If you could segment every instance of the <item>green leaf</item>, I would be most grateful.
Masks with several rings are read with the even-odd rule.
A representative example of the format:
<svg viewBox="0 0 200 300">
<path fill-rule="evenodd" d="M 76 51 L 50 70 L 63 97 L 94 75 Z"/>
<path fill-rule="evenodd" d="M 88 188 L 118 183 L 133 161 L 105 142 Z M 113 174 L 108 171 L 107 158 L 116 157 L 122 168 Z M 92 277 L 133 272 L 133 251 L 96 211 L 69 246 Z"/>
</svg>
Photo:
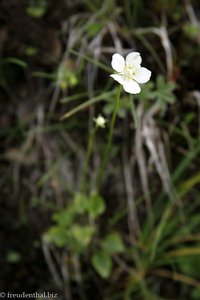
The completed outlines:
<svg viewBox="0 0 200 300">
<path fill-rule="evenodd" d="M 109 277 L 111 273 L 112 269 L 112 261 L 110 257 L 104 252 L 102 251 L 100 251 L 96 253 L 92 256 L 92 264 L 97 273 L 103 278 L 105 279 Z"/>
<path fill-rule="evenodd" d="M 74 207 L 71 206 L 54 214 L 52 218 L 53 218 L 54 222 L 55 220 L 59 226 L 63 227 L 67 227 L 71 225 L 73 221 L 75 216 L 75 212 Z"/>
<path fill-rule="evenodd" d="M 95 227 L 91 226 L 83 226 L 76 224 L 71 227 L 70 235 L 81 247 L 85 247 L 89 245 L 90 242 L 95 231 Z"/>
<path fill-rule="evenodd" d="M 194 40 L 196 40 L 198 37 L 199 32 L 199 28 L 198 24 L 195 24 L 187 23 L 183 26 L 183 30 L 186 36 L 191 39 Z"/>
<path fill-rule="evenodd" d="M 151 81 L 141 86 L 141 90 L 140 94 L 137 95 L 140 100 L 142 101 L 146 101 L 148 99 L 154 99 L 154 91 L 153 93 L 154 83 Z"/>
<path fill-rule="evenodd" d="M 192 289 L 191 294 L 192 298 L 190 299 L 196 300 L 194 299 L 199 300 L 200 298 L 200 287 L 199 287 Z"/>
<path fill-rule="evenodd" d="M 129 98 L 127 97 L 123 97 L 123 99 L 124 100 L 120 101 L 119 106 L 117 112 L 118 117 L 122 118 L 123 119 L 126 115 L 126 111 L 130 109 L 130 107 Z M 115 106 L 113 101 L 110 101 L 110 99 L 108 99 L 106 104 L 105 104 L 103 108 L 103 112 L 107 115 L 113 114 L 112 113 L 114 110 L 114 106 Z"/>
<path fill-rule="evenodd" d="M 157 77 L 156 84 L 156 89 L 154 92 L 154 97 L 159 103 L 161 107 L 166 103 L 164 102 L 170 103 L 174 103 L 176 99 L 174 93 L 173 95 L 173 90 L 174 90 L 176 86 L 175 83 L 170 82 L 166 82 L 163 76 L 161 76 L 161 75 Z"/>
<path fill-rule="evenodd" d="M 30 46 L 26 48 L 25 51 L 27 56 L 34 56 L 38 53 L 38 49 L 35 47 Z"/>
<path fill-rule="evenodd" d="M 37 18 L 41 18 L 46 12 L 47 8 L 47 4 L 45 0 L 38 0 L 38 1 L 34 3 L 27 7 L 26 11 L 28 15 L 30 15 L 32 17 Z"/>
<path fill-rule="evenodd" d="M 182 257 L 178 260 L 178 264 L 181 271 L 185 274 L 189 276 L 198 278 L 200 273 L 200 263 L 199 259 L 198 259 L 194 256 L 189 256 L 187 257 Z"/>
<path fill-rule="evenodd" d="M 125 247 L 123 241 L 121 237 L 118 233 L 110 233 L 112 234 L 108 234 L 102 242 L 102 244 L 101 245 L 104 251 L 110 254 L 119 253 L 123 252 L 125 249 Z"/>
<path fill-rule="evenodd" d="M 62 247 L 66 246 L 67 242 L 68 239 L 66 230 L 58 226 L 52 226 L 47 233 L 44 234 L 44 237 L 47 241 L 52 242 L 58 247 Z"/>
<path fill-rule="evenodd" d="M 9 251 L 6 257 L 6 261 L 10 263 L 17 263 L 21 260 L 21 256 L 19 252 L 14 251 L 10 250 L 12 251 Z"/>
<path fill-rule="evenodd" d="M 91 217 L 95 218 L 101 215 L 105 210 L 106 206 L 104 200 L 100 195 L 96 193 L 92 193 L 89 199 L 88 206 L 88 211 Z"/>
<path fill-rule="evenodd" d="M 75 196 L 73 204 L 74 210 L 77 212 L 75 213 L 81 214 L 85 213 L 86 210 L 88 205 L 88 201 L 87 197 L 86 197 L 82 194 L 81 193 L 77 193 Z"/>
<path fill-rule="evenodd" d="M 78 80 L 74 72 L 75 71 L 70 70 L 70 68 L 68 68 L 64 65 L 60 65 L 62 66 L 58 68 L 60 69 L 58 70 L 56 83 L 58 84 L 60 88 L 64 90 L 68 87 L 72 87 L 76 85 L 78 81 Z"/>
<path fill-rule="evenodd" d="M 93 37 L 97 35 L 100 31 L 102 27 L 102 24 L 100 23 L 91 23 L 88 28 L 88 33 L 89 37 Z"/>
</svg>

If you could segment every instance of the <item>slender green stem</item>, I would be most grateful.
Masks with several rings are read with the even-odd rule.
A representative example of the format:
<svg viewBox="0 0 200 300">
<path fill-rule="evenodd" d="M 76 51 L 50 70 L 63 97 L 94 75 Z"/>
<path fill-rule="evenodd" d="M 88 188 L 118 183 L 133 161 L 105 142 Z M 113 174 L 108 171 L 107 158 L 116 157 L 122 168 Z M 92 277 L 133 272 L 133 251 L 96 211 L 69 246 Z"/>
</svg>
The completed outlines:
<svg viewBox="0 0 200 300">
<path fill-rule="evenodd" d="M 91 157 L 93 143 L 95 134 L 97 130 L 97 126 L 95 126 L 91 131 L 90 135 L 89 135 L 87 148 L 86 155 L 83 168 L 82 178 L 81 182 L 81 186 L 80 190 L 83 191 L 86 189 L 86 182 L 89 166 L 90 157 Z"/>
<path fill-rule="evenodd" d="M 115 104 L 112 117 L 111 122 L 110 128 L 108 136 L 108 140 L 104 151 L 102 163 L 100 167 L 99 172 L 97 178 L 97 188 L 99 188 L 100 184 L 101 184 L 104 172 L 108 162 L 109 157 L 112 144 L 113 132 L 115 123 L 120 100 L 120 96 L 122 88 L 121 84 L 118 89 L 117 95 L 116 97 Z"/>
<path fill-rule="evenodd" d="M 131 111 L 134 122 L 134 126 L 137 127 L 137 121 L 136 110 L 134 100 L 135 100 L 134 97 L 130 97 L 129 100 L 130 98 L 130 103 Z"/>
</svg>

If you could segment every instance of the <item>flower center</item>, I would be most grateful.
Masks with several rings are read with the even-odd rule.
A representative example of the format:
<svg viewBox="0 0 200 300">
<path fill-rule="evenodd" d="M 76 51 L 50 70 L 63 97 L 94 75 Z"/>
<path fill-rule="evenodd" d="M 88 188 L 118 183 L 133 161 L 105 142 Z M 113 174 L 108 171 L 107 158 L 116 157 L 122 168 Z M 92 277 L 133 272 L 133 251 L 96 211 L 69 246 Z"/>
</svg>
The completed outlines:
<svg viewBox="0 0 200 300">
<path fill-rule="evenodd" d="M 134 80 L 134 77 L 137 72 L 139 69 L 139 67 L 137 66 L 133 67 L 135 66 L 129 65 L 125 65 L 123 74 L 124 80 Z"/>
</svg>

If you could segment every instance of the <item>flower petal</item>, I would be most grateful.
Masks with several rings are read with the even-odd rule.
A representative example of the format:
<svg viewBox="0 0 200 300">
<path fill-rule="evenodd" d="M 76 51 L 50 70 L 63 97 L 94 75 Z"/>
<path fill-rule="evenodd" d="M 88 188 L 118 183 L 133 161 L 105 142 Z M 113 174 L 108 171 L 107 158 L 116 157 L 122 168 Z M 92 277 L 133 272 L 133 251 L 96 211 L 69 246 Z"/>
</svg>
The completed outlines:
<svg viewBox="0 0 200 300">
<path fill-rule="evenodd" d="M 140 93 L 141 89 L 138 83 L 132 80 L 126 80 L 123 85 L 124 90 L 129 93 L 133 94 L 137 94 Z"/>
<path fill-rule="evenodd" d="M 116 55 L 115 53 L 112 57 L 111 65 L 114 70 L 118 72 L 123 72 L 125 64 L 125 60 L 124 59 L 121 55 L 116 53 Z"/>
<path fill-rule="evenodd" d="M 134 67 L 137 66 L 139 66 L 141 64 L 142 60 L 142 59 L 139 52 L 133 52 L 129 53 L 126 57 L 126 65 L 130 65 Z"/>
<path fill-rule="evenodd" d="M 124 83 L 124 79 L 122 75 L 116 74 L 111 74 L 110 77 L 111 77 L 119 83 L 123 85 Z"/>
<path fill-rule="evenodd" d="M 135 75 L 134 74 L 134 79 L 139 83 L 144 83 L 148 82 L 151 76 L 151 70 L 150 72 L 147 68 L 141 67 Z"/>
</svg>

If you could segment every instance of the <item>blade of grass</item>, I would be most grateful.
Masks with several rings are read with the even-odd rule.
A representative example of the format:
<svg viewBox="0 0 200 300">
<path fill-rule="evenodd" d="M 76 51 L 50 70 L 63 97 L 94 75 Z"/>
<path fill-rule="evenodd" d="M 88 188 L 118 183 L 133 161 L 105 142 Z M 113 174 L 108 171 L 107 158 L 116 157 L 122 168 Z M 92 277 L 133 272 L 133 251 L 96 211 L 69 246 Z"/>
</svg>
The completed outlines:
<svg viewBox="0 0 200 300">
<path fill-rule="evenodd" d="M 17 58 L 11 57 L 9 58 L 7 58 L 0 60 L 0 64 L 14 64 L 19 66 L 23 68 L 26 68 L 27 67 L 27 63 Z"/>
<path fill-rule="evenodd" d="M 134 31 L 135 36 L 139 39 L 150 53 L 154 59 L 158 66 L 160 70 L 164 75 L 166 71 L 163 63 L 159 56 L 158 56 L 156 52 L 152 46 L 144 36 L 136 31 Z"/>
<path fill-rule="evenodd" d="M 172 182 L 174 183 L 178 182 L 177 181 L 184 172 L 188 166 L 196 157 L 199 154 L 200 150 L 200 141 L 198 141 L 196 146 L 194 147 L 192 151 L 190 151 L 186 157 L 184 157 L 179 165 L 175 171 L 172 176 Z"/>
<path fill-rule="evenodd" d="M 65 104 L 65 103 L 69 103 L 69 102 L 81 99 L 83 97 L 89 96 L 88 95 L 88 91 L 80 93 L 74 95 L 63 98 L 60 100 L 60 103 Z"/>
<path fill-rule="evenodd" d="M 160 277 L 168 278 L 174 281 L 176 281 L 180 282 L 184 284 L 191 285 L 195 287 L 199 287 L 200 285 L 200 281 L 194 278 L 176 272 L 172 272 L 168 270 L 162 269 L 155 269 L 157 270 L 153 270 L 151 273 Z"/>
<path fill-rule="evenodd" d="M 151 261 L 153 261 L 155 257 L 158 245 L 162 236 L 163 232 L 164 229 L 167 221 L 171 213 L 171 207 L 172 209 L 171 203 L 170 203 L 167 208 L 168 209 L 165 209 L 164 213 L 158 226 L 156 231 L 154 240 L 152 245 L 150 257 L 151 259 Z"/>
<path fill-rule="evenodd" d="M 179 198 L 180 197 L 186 196 L 184 195 L 187 194 L 195 185 L 200 183 L 200 174 L 199 172 L 190 178 L 181 183 L 181 184 L 178 189 L 179 193 L 178 191 Z"/>
<path fill-rule="evenodd" d="M 36 71 L 31 74 L 35 77 L 42 78 L 44 78 L 54 80 L 56 80 L 57 76 L 57 74 L 53 73 L 49 73 L 40 71 Z"/>
<path fill-rule="evenodd" d="M 79 57 L 81 57 L 89 62 L 94 64 L 103 70 L 109 72 L 109 73 L 113 73 L 113 69 L 98 61 L 84 54 L 78 52 L 72 49 L 67 50 L 70 52 L 68 53 L 71 53 Z"/>
<path fill-rule="evenodd" d="M 182 248 L 174 250 L 173 250 L 167 253 L 168 256 L 173 257 L 189 256 L 196 255 L 200 255 L 200 247 L 184 247 L 186 248 Z"/>
<path fill-rule="evenodd" d="M 141 238 L 145 244 L 146 239 L 147 240 L 148 240 L 151 233 L 156 222 L 159 218 L 160 217 L 159 212 L 164 210 L 161 207 L 165 198 L 165 194 L 166 193 L 162 192 L 156 201 L 153 208 L 153 217 L 151 221 L 153 222 L 149 223 L 149 221 L 146 222 L 142 231 L 141 230 L 141 235 L 140 240 Z M 196 158 L 200 151 L 200 144 L 199 140 L 195 146 L 194 146 L 193 150 L 188 153 L 181 161 L 176 169 L 173 173 L 171 179 L 172 184 L 174 185 L 185 171 L 191 162 Z M 161 230 L 160 226 L 164 229 L 165 224 L 164 223 L 166 223 L 167 219 L 164 222 L 163 218 L 161 218 L 160 225 L 157 226 L 157 238 L 158 238 L 162 235 L 160 231 Z M 156 251 L 156 247 L 154 245 L 154 250 L 151 251 Z M 157 244 L 157 246 L 159 241 L 153 241 Z M 165 209 L 168 209 L 168 203 L 167 206 Z"/>
<path fill-rule="evenodd" d="M 106 98 L 109 97 L 115 94 L 116 93 L 116 89 L 113 90 L 109 92 L 102 93 L 102 94 L 87 101 L 80 105 L 63 115 L 60 119 L 61 120 L 63 120 L 70 117 L 80 111 L 86 108 L 91 105 L 101 101 L 106 101 L 105 97 Z"/>
</svg>

